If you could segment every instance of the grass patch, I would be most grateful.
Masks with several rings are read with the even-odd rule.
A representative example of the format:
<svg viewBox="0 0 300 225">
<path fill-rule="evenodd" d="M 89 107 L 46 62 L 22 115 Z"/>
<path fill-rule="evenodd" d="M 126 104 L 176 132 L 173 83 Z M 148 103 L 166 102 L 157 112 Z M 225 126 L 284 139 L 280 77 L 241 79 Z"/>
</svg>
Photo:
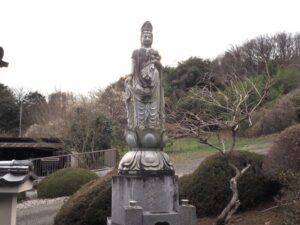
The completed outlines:
<svg viewBox="0 0 300 225">
<path fill-rule="evenodd" d="M 188 138 L 172 139 L 170 138 L 168 143 L 164 150 L 170 157 L 172 162 L 173 161 L 188 160 L 204 158 L 217 152 L 216 150 L 204 144 L 202 144 L 195 138 Z M 266 154 L 272 144 L 274 140 L 277 135 L 273 135 L 263 136 L 251 138 L 242 137 L 238 137 L 236 141 L 236 145 L 235 150 L 243 150 L 262 154 Z M 221 147 L 216 136 L 212 136 L 209 140 L 211 144 Z M 231 144 L 231 140 L 228 136 L 224 138 L 225 148 L 229 149 Z M 130 148 L 126 147 L 119 151 L 120 157 L 121 159 Z"/>
<path fill-rule="evenodd" d="M 171 142 L 163 150 L 168 153 L 168 154 L 173 161 L 194 159 L 207 157 L 212 154 L 216 153 L 216 150 L 204 144 L 201 144 L 197 139 L 193 138 L 183 138 L 179 139 L 175 139 L 169 141 Z M 274 139 L 275 139 L 276 135 L 268 135 L 270 136 L 265 136 L 254 138 L 250 138 L 238 137 L 236 141 L 236 145 L 235 150 L 241 150 L 265 154 L 268 150 L 272 144 Z M 219 143 L 218 138 L 214 136 L 209 139 L 210 143 L 218 147 L 222 147 Z M 229 137 L 224 138 L 225 149 L 229 149 L 231 144 L 231 140 Z"/>
</svg>

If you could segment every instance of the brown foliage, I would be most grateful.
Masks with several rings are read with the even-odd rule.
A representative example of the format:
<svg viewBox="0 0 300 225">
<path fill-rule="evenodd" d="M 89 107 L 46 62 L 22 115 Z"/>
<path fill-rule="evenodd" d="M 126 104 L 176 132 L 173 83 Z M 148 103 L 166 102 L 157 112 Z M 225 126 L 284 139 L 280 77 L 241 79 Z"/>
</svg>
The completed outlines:
<svg viewBox="0 0 300 225">
<path fill-rule="evenodd" d="M 300 172 L 296 173 L 292 172 L 288 172 L 283 174 L 282 173 L 281 180 L 285 186 L 283 190 L 283 196 L 281 200 L 280 199 L 280 203 L 283 207 L 283 224 L 286 225 L 296 225 L 300 224 Z"/>
<path fill-rule="evenodd" d="M 300 171 L 300 143 L 299 139 L 300 135 L 300 124 L 298 124 L 288 128 L 281 133 L 278 137 L 274 144 L 271 148 L 267 156 L 264 161 L 263 167 L 266 173 L 275 178 L 280 174 L 284 172 L 291 171 L 296 171 L 294 172 Z"/>
<path fill-rule="evenodd" d="M 265 135 L 274 133 L 279 132 L 292 125 L 298 122 L 299 118 L 299 107 L 297 101 L 297 97 L 300 93 L 300 89 L 295 91 L 289 94 L 285 95 L 280 98 L 270 107 L 264 107 L 259 110 L 253 114 L 252 118 L 253 126 L 248 129 L 241 134 L 251 137 Z"/>
</svg>

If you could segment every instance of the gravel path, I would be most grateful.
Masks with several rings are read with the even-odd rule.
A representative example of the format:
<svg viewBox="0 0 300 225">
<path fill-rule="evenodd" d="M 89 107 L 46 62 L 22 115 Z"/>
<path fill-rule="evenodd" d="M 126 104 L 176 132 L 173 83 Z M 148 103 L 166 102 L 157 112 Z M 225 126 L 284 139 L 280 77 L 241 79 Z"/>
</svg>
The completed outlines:
<svg viewBox="0 0 300 225">
<path fill-rule="evenodd" d="M 187 160 L 183 161 L 183 160 L 175 162 L 173 162 L 173 164 L 175 171 L 178 176 L 180 176 L 192 173 L 200 164 L 203 160 L 205 158 L 200 158 L 202 159 L 195 159 Z"/>
<path fill-rule="evenodd" d="M 53 225 L 54 219 L 55 216 L 58 211 L 62 205 L 67 199 L 67 197 L 60 197 L 62 198 L 51 199 L 47 199 L 39 200 L 41 199 L 31 200 L 25 201 L 17 205 L 17 225 Z"/>
</svg>

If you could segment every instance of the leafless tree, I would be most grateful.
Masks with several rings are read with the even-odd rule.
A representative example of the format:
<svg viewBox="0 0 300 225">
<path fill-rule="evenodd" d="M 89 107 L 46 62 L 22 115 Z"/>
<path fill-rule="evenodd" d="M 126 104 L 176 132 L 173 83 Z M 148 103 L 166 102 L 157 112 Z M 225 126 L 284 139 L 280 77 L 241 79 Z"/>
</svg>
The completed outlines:
<svg viewBox="0 0 300 225">
<path fill-rule="evenodd" d="M 79 99 L 71 93 L 67 93 L 59 91 L 56 91 L 48 96 L 48 101 L 46 104 L 42 104 L 39 109 L 39 114 L 40 118 L 37 122 L 29 127 L 24 136 L 37 137 L 47 137 L 63 139 L 63 137 L 67 136 L 70 128 L 74 110 L 79 103 Z"/>
<path fill-rule="evenodd" d="M 100 112 L 113 122 L 114 132 L 114 137 L 113 142 L 114 146 L 124 147 L 125 144 L 123 136 L 124 136 L 124 131 L 127 125 L 126 111 L 125 107 L 124 86 L 124 76 L 116 82 L 110 85 L 103 90 L 99 90 L 94 93 L 91 98 L 96 110 Z"/>
<path fill-rule="evenodd" d="M 19 106 L 19 137 L 22 137 L 22 127 L 23 111 L 23 102 L 24 104 L 26 94 L 30 93 L 29 92 L 29 91 L 25 89 L 27 88 L 21 87 L 17 88 L 13 88 L 15 89 L 13 90 L 17 100 L 17 102 Z"/>
<path fill-rule="evenodd" d="M 200 101 L 204 106 L 200 112 L 195 113 L 184 111 L 174 113 L 173 115 L 176 121 L 173 135 L 176 137 L 190 136 L 198 138 L 200 142 L 207 145 L 220 152 L 225 158 L 228 163 L 235 173 L 235 176 L 230 179 L 230 186 L 232 193 L 232 197 L 230 201 L 216 220 L 215 225 L 223 225 L 228 224 L 232 216 L 237 210 L 240 204 L 237 185 L 238 181 L 251 166 L 250 164 L 242 168 L 238 168 L 233 162 L 230 157 L 235 149 L 237 134 L 241 124 L 247 121 L 250 126 L 252 125 L 251 116 L 255 112 L 265 99 L 269 91 L 271 84 L 271 79 L 266 62 L 266 72 L 264 85 L 259 84 L 254 78 L 244 78 L 242 79 L 237 76 L 233 76 L 225 90 L 221 90 L 213 84 L 202 89 L 198 88 L 190 89 L 189 98 L 194 101 Z M 230 147 L 227 150 L 225 143 L 224 132 L 229 132 L 231 139 Z M 219 145 L 212 144 L 210 141 L 210 136 L 217 134 Z M 212 115 L 207 109 L 207 107 L 213 107 L 215 111 Z"/>
<path fill-rule="evenodd" d="M 300 35 L 282 32 L 271 36 L 267 35 L 263 35 L 245 42 L 242 46 L 233 46 L 222 55 L 212 61 L 212 72 L 217 74 L 217 77 L 222 77 L 226 81 L 234 74 L 239 77 L 255 75 L 256 74 L 263 74 L 265 71 L 266 62 L 270 69 L 276 70 L 277 68 L 284 67 L 293 67 L 300 68 Z"/>
</svg>

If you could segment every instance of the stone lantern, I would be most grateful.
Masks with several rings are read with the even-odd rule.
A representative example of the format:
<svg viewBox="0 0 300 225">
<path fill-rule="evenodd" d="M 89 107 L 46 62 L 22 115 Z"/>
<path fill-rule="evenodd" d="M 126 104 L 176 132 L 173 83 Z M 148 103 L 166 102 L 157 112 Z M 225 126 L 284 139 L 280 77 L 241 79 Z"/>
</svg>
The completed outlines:
<svg viewBox="0 0 300 225">
<path fill-rule="evenodd" d="M 37 178 L 33 173 L 33 167 L 31 161 L 25 160 L 19 161 L 13 160 L 11 161 L 0 161 L 0 219 L 0 225 L 16 225 L 16 214 L 17 198 L 17 194 L 26 191 L 33 189 L 33 181 Z"/>
</svg>

